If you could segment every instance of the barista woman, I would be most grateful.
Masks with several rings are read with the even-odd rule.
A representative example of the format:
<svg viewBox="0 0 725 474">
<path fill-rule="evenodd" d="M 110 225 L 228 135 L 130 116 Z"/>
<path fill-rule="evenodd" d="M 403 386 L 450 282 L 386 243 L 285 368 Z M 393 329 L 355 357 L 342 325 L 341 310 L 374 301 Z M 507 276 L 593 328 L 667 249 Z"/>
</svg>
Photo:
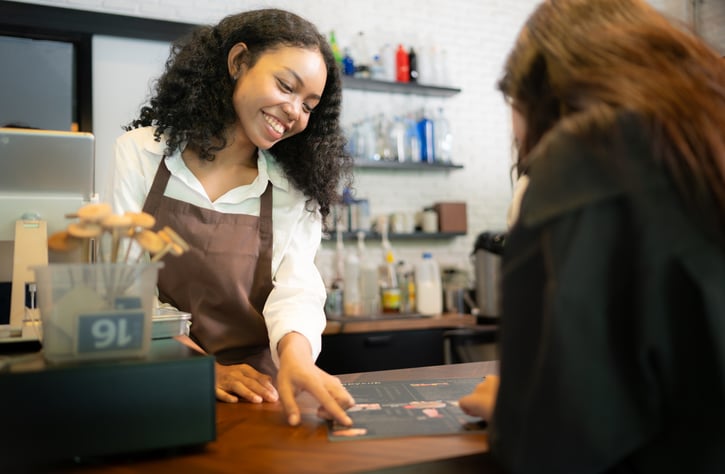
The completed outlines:
<svg viewBox="0 0 725 474">
<path fill-rule="evenodd" d="M 349 425 L 345 410 L 355 402 L 337 379 L 315 366 L 324 326 L 325 287 L 313 261 L 321 240 L 322 222 L 335 198 L 340 181 L 349 177 L 350 162 L 339 123 L 342 83 L 329 45 L 313 24 L 291 13 L 272 8 L 231 15 L 215 26 L 200 27 L 175 44 L 151 98 L 117 141 L 112 195 L 115 212 L 143 210 L 155 216 L 158 227 L 169 226 L 191 244 L 191 250 L 178 257 L 165 259 L 158 283 L 160 301 L 192 314 L 189 345 L 216 357 L 216 397 L 222 401 L 274 402 L 280 399 L 293 426 L 301 421 L 295 393 L 305 389 L 320 402 L 322 414 Z"/>
</svg>

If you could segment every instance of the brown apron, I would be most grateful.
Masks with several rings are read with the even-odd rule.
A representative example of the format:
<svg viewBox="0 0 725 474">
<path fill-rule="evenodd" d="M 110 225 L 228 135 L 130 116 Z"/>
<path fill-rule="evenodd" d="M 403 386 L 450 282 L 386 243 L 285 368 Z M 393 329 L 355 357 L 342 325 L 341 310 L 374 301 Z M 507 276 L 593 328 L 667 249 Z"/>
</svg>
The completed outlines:
<svg viewBox="0 0 725 474">
<path fill-rule="evenodd" d="M 271 358 L 268 335 L 262 311 L 272 287 L 271 267 L 272 253 L 272 186 L 269 181 L 261 198 L 260 216 L 221 213 L 164 196 L 170 173 L 163 158 L 159 166 L 142 210 L 156 217 L 156 230 L 168 225 L 190 244 L 191 249 L 180 256 L 167 255 L 163 260 L 165 266 L 159 271 L 158 284 L 160 301 L 192 315 L 190 337 L 221 364 L 247 363 L 261 372 L 274 376 L 276 370 Z"/>
</svg>

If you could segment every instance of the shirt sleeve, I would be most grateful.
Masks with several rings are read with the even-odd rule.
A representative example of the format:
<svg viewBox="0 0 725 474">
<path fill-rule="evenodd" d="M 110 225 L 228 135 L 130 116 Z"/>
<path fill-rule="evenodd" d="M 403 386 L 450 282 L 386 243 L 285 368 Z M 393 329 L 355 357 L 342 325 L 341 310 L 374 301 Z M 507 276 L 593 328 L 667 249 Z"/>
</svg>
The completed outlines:
<svg viewBox="0 0 725 474">
<path fill-rule="evenodd" d="M 108 183 L 110 183 L 104 194 L 104 199 L 111 204 L 114 213 L 121 214 L 128 212 L 140 212 L 143 208 L 153 174 L 149 175 L 158 165 L 160 159 L 145 151 L 139 139 L 143 137 L 146 132 L 142 130 L 136 130 L 123 135 L 116 140 L 114 147 L 113 163 Z M 120 251 L 129 262 L 150 260 L 150 256 L 137 245 L 132 244 L 130 239 L 125 238 Z M 158 288 L 155 288 L 154 308 L 164 307 L 174 309 L 170 304 L 161 303 L 158 299 Z M 101 257 L 108 254 L 108 242 L 102 242 Z"/>
<path fill-rule="evenodd" d="M 149 190 L 162 156 L 147 151 L 144 146 L 145 140 L 152 140 L 151 129 L 136 129 L 119 137 L 114 144 L 114 153 L 108 189 L 105 190 L 104 199 L 111 204 L 114 213 L 121 214 L 128 212 L 141 212 L 143 208 Z M 121 251 L 126 253 L 126 246 L 131 246 L 128 256 L 128 261 L 134 261 L 142 255 L 142 250 L 138 245 L 134 245 L 130 239 L 124 239 Z M 144 253 L 143 258 L 148 261 L 148 255 Z"/>
<path fill-rule="evenodd" d="M 285 248 L 278 268 L 273 276 L 273 288 L 265 304 L 264 315 L 268 330 L 271 352 L 274 363 L 279 367 L 278 343 L 287 333 L 294 332 L 302 334 L 309 342 L 312 349 L 311 356 L 315 361 L 321 351 L 321 336 L 326 324 L 324 305 L 326 294 L 323 280 L 315 264 L 315 257 L 321 243 L 321 218 L 318 212 L 312 213 L 305 209 L 303 205 L 295 226 L 290 232 L 289 244 Z"/>
<path fill-rule="evenodd" d="M 110 189 L 105 194 L 110 201 L 114 212 L 120 214 L 127 212 L 140 212 L 144 204 L 148 188 L 144 157 L 145 153 L 140 143 L 132 139 L 132 135 L 126 134 L 118 138 L 114 146 L 114 154 Z"/>
</svg>

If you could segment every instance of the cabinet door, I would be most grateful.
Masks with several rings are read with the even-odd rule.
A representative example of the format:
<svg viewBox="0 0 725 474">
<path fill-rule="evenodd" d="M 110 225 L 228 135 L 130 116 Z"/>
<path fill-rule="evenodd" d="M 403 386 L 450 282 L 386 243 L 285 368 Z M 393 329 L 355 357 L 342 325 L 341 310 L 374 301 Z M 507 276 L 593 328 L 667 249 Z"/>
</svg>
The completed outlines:
<svg viewBox="0 0 725 474">
<path fill-rule="evenodd" d="M 339 374 L 418 367 L 433 365 L 442 365 L 444 361 L 442 329 L 427 329 L 421 330 L 377 332 L 325 335 L 322 339 L 322 352 L 316 363 L 319 367 L 331 374 Z"/>
</svg>

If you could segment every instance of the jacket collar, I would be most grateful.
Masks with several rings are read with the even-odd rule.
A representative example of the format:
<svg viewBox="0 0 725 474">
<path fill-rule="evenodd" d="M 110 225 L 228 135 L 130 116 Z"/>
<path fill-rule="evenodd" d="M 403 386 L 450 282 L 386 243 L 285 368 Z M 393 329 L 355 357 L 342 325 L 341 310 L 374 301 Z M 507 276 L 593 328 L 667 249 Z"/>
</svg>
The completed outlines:
<svg viewBox="0 0 725 474">
<path fill-rule="evenodd" d="M 520 220 L 524 225 L 535 226 L 558 216 L 595 203 L 626 194 L 636 194 L 652 187 L 662 185 L 666 178 L 661 165 L 656 163 L 652 156 L 651 146 L 648 140 L 650 136 L 640 120 L 630 114 L 622 113 L 616 115 L 609 124 L 596 125 L 586 133 L 567 132 L 557 126 L 549 132 L 531 153 L 529 173 L 530 181 L 521 203 Z"/>
</svg>

